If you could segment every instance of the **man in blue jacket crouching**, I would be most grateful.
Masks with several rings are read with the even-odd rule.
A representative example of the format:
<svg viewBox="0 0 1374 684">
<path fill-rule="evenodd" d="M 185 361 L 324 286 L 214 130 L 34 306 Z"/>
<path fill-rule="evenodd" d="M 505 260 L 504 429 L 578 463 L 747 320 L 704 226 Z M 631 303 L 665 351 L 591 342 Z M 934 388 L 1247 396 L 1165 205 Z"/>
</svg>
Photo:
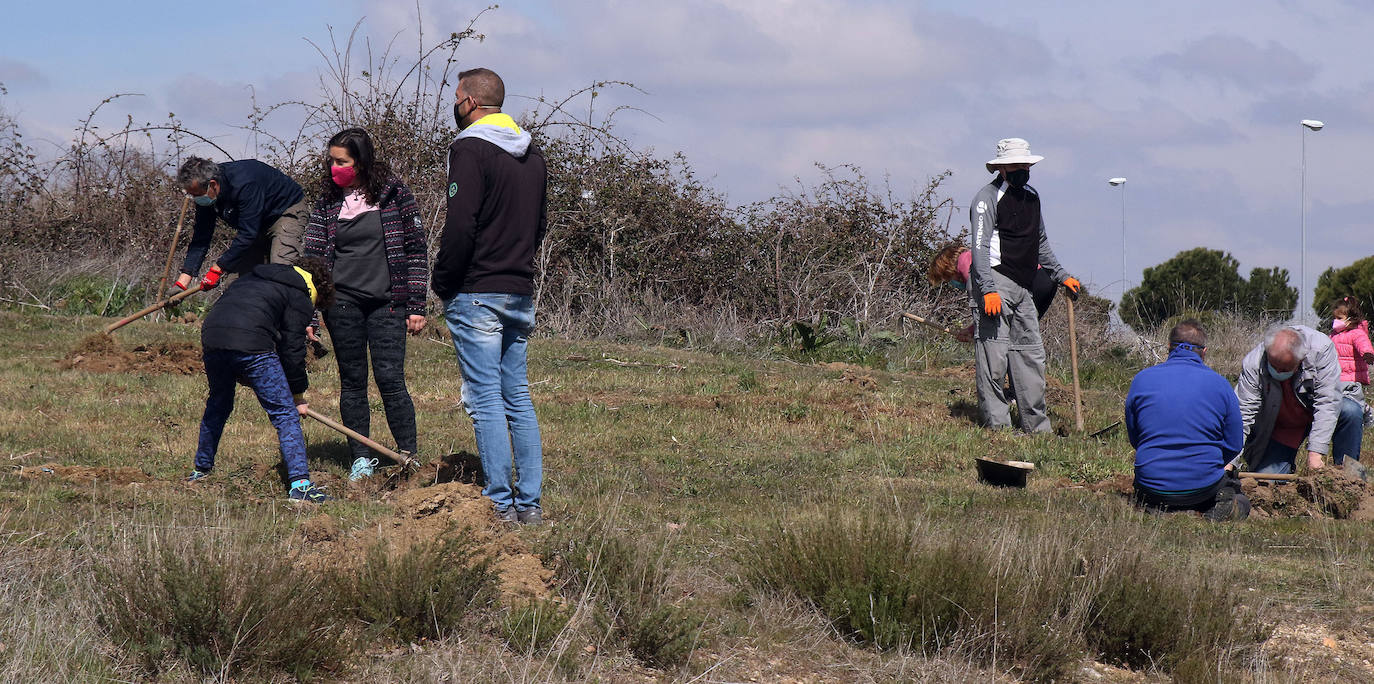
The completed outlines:
<svg viewBox="0 0 1374 684">
<path fill-rule="evenodd" d="M 1169 357 L 1164 363 L 1147 368 L 1135 376 L 1125 402 L 1125 420 L 1132 446 L 1136 449 L 1135 463 L 1134 502 L 1152 512 L 1196 511 L 1212 521 L 1241 520 L 1249 516 L 1250 503 L 1241 490 L 1238 477 L 1226 465 L 1243 447 L 1243 431 L 1239 402 L 1228 381 L 1205 364 L 1207 337 L 1199 322 L 1190 318 L 1173 327 L 1169 337 Z"/>
</svg>

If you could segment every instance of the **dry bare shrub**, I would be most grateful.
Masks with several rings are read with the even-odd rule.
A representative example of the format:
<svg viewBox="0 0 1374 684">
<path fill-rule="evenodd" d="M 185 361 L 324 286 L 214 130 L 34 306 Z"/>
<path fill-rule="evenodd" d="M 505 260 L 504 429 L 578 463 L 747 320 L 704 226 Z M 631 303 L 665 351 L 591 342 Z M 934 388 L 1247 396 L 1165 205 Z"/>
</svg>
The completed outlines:
<svg viewBox="0 0 1374 684">
<path fill-rule="evenodd" d="M 225 679 L 247 672 L 261 673 L 286 672 L 300 679 L 342 667 L 352 645 L 344 629 L 344 615 L 319 576 L 293 566 L 283 545 L 258 543 L 229 531 L 209 531 L 198 533 L 150 533 L 142 539 L 126 538 L 108 551 L 94 572 L 100 601 L 99 622 L 108 632 L 110 640 L 152 677 L 179 661 L 204 674 Z"/>
</svg>

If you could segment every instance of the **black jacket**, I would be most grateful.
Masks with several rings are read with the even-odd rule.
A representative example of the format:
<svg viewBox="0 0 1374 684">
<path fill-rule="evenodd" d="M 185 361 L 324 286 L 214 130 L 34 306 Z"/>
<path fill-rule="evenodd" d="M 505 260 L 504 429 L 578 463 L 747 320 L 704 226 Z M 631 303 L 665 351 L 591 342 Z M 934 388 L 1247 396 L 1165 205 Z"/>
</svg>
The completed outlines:
<svg viewBox="0 0 1374 684">
<path fill-rule="evenodd" d="M 533 295 L 534 259 L 545 230 L 546 165 L 540 150 L 532 144 L 523 156 L 517 157 L 490 142 L 477 138 L 460 138 L 450 146 L 447 211 L 439 249 L 431 274 L 431 288 L 441 299 L 448 300 L 459 292 L 490 292 Z"/>
<path fill-rule="evenodd" d="M 267 228 L 277 221 L 290 207 L 303 200 L 304 193 L 300 185 L 274 167 L 257 160 L 249 159 L 222 163 L 219 166 L 223 177 L 219 193 L 214 204 L 207 207 L 196 206 L 193 233 L 183 264 L 182 272 L 192 275 L 199 273 L 212 238 L 217 216 L 238 231 L 229 247 L 216 261 L 225 271 L 237 271 L 246 265 L 237 263 L 248 249 L 265 236 Z"/>
<path fill-rule="evenodd" d="M 207 349 L 229 350 L 247 353 L 276 353 L 279 357 L 291 391 L 298 394 L 309 387 L 306 372 L 306 328 L 313 318 L 314 306 L 304 279 L 291 265 L 263 264 L 237 278 L 226 290 L 205 319 L 202 326 L 202 346 Z"/>
</svg>

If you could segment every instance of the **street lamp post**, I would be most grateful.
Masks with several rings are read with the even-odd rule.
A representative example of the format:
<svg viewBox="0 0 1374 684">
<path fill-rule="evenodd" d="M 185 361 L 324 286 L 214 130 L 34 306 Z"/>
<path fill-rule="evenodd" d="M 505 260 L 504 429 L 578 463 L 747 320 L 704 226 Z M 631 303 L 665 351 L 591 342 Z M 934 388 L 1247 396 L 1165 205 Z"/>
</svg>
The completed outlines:
<svg viewBox="0 0 1374 684">
<path fill-rule="evenodd" d="M 1300 184 L 1301 243 L 1300 280 L 1299 312 L 1298 321 L 1307 321 L 1309 306 L 1304 306 L 1304 299 L 1307 295 L 1306 266 L 1306 213 L 1305 190 L 1305 142 L 1307 130 L 1318 131 L 1324 127 L 1324 123 L 1317 120 L 1305 119 L 1300 121 L 1301 129 Z"/>
<path fill-rule="evenodd" d="M 1128 288 L 1126 261 L 1127 257 L 1126 234 L 1125 184 L 1127 180 L 1125 177 L 1115 177 L 1108 179 L 1108 183 L 1114 187 L 1121 187 L 1121 244 L 1122 266 L 1122 295 L 1124 296 Z"/>
</svg>

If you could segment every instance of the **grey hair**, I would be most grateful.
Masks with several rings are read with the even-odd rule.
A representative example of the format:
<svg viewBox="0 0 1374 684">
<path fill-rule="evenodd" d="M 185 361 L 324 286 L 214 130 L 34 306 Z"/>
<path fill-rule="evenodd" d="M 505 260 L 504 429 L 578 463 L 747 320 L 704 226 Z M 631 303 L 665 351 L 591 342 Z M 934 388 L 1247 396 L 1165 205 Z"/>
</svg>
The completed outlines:
<svg viewBox="0 0 1374 684">
<path fill-rule="evenodd" d="M 178 169 L 176 180 L 179 186 L 183 188 L 189 188 L 194 184 L 199 184 L 202 189 L 212 180 L 222 181 L 222 174 L 219 164 L 207 159 L 191 156 Z"/>
<path fill-rule="evenodd" d="M 1299 331 L 1290 327 L 1280 326 L 1271 329 L 1267 332 L 1264 341 L 1264 347 L 1266 354 L 1272 355 L 1274 351 L 1286 351 L 1291 353 L 1295 359 L 1301 361 L 1305 355 L 1305 340 Z M 1292 335 L 1282 335 L 1283 331 L 1288 331 Z M 1290 342 L 1280 342 L 1280 340 L 1293 340 Z"/>
</svg>

